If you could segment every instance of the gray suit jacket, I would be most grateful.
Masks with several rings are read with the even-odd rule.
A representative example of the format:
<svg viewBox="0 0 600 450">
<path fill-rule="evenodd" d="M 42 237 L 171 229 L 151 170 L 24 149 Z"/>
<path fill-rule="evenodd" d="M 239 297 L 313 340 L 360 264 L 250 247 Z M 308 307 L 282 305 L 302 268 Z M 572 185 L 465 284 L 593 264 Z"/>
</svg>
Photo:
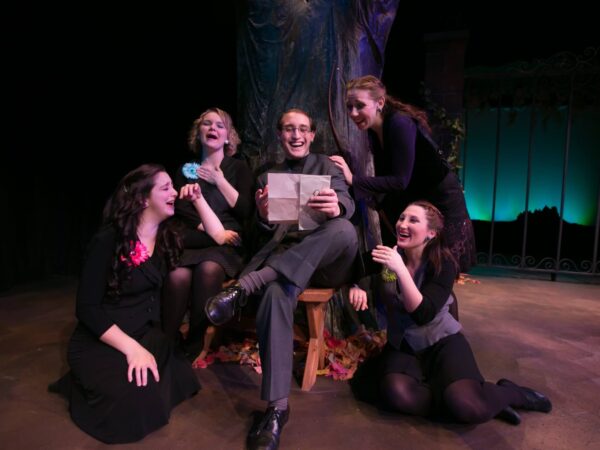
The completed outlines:
<svg viewBox="0 0 600 450">
<path fill-rule="evenodd" d="M 338 196 L 339 203 L 342 205 L 343 209 L 342 213 L 339 217 L 350 219 L 354 212 L 355 207 L 354 202 L 349 193 L 348 186 L 340 169 L 325 155 L 321 154 L 309 153 L 306 158 L 302 171 L 303 174 L 324 175 L 331 175 L 331 188 L 335 190 Z M 288 166 L 284 162 L 274 166 L 266 172 L 262 173 L 258 178 L 258 187 L 262 189 L 267 183 L 267 175 L 269 172 L 274 173 L 289 172 Z"/>
<path fill-rule="evenodd" d="M 331 188 L 336 191 L 341 208 L 341 213 L 340 218 L 349 219 L 353 214 L 355 210 L 355 206 L 353 198 L 349 194 L 348 186 L 340 169 L 325 155 L 321 154 L 309 153 L 307 156 L 301 173 L 305 174 L 322 175 L 331 175 Z M 297 231 L 297 228 L 286 224 L 280 224 L 273 226 L 264 225 L 264 230 L 273 234 L 271 240 L 257 252 L 243 271 L 242 275 L 257 269 L 269 256 L 288 232 L 292 232 L 297 235 L 306 235 L 311 233 L 311 231 Z M 273 166 L 268 171 L 259 175 L 257 182 L 259 188 L 262 189 L 267 185 L 267 173 L 276 173 L 289 172 L 289 168 L 285 162 Z"/>
</svg>

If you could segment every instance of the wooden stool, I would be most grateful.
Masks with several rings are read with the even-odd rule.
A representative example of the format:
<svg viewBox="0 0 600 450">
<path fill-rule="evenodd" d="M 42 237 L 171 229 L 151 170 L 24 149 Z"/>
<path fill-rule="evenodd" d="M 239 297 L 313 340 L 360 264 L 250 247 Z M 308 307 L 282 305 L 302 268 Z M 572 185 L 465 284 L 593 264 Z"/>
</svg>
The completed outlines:
<svg viewBox="0 0 600 450">
<path fill-rule="evenodd" d="M 309 335 L 309 343 L 301 388 L 304 391 L 310 391 L 316 381 L 317 369 L 323 369 L 325 366 L 325 347 L 323 334 L 325 319 L 325 305 L 334 295 L 334 289 L 324 288 L 325 289 L 308 288 L 299 295 L 298 300 L 305 303 L 308 321 Z"/>
<path fill-rule="evenodd" d="M 309 343 L 301 388 L 304 391 L 309 391 L 316 382 L 317 370 L 325 368 L 325 347 L 323 334 L 325 321 L 325 305 L 333 296 L 336 290 L 329 288 L 307 288 L 299 296 L 297 300 L 306 304 L 306 308 L 308 323 L 308 341 Z M 216 329 L 211 324 L 205 332 L 203 349 L 199 357 L 204 358 L 208 354 Z M 232 283 L 229 281 L 224 287 Z"/>
</svg>

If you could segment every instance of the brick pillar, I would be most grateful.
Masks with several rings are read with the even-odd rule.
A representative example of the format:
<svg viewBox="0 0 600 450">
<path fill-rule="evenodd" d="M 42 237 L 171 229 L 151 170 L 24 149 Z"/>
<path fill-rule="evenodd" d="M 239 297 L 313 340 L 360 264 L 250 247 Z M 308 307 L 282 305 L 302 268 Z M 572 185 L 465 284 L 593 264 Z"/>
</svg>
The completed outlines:
<svg viewBox="0 0 600 450">
<path fill-rule="evenodd" d="M 424 37 L 426 58 L 425 63 L 425 88 L 430 91 L 430 99 L 437 104 L 445 108 L 448 116 L 452 118 L 457 117 L 463 118 L 464 63 L 466 46 L 469 36 L 467 31 L 452 31 L 446 32 L 426 34 Z M 445 151 L 449 152 L 449 137 L 447 133 L 434 127 L 435 137 Z"/>
</svg>

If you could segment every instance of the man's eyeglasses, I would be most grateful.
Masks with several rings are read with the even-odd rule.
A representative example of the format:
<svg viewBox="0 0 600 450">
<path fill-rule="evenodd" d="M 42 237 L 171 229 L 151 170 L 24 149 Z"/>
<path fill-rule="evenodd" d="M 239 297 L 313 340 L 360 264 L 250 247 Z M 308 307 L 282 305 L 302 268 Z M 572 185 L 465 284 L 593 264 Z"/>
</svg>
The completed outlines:
<svg viewBox="0 0 600 450">
<path fill-rule="evenodd" d="M 310 127 L 302 125 L 303 126 L 296 127 L 289 125 L 287 125 L 282 127 L 282 131 L 286 133 L 293 134 L 295 130 L 299 132 L 299 134 L 304 135 L 310 132 L 311 131 Z"/>
</svg>

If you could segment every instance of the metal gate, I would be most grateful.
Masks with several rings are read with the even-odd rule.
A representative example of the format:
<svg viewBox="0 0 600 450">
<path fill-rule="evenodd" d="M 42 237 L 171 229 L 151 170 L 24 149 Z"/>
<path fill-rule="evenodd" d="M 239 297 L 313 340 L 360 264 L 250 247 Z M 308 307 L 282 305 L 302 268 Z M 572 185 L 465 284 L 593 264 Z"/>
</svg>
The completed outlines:
<svg viewBox="0 0 600 450">
<path fill-rule="evenodd" d="M 560 53 L 548 59 L 491 69 L 467 69 L 465 77 L 465 117 L 466 135 L 461 154 L 461 172 L 468 206 L 476 228 L 479 264 L 551 273 L 572 273 L 600 276 L 599 248 L 600 218 L 600 72 L 599 48 L 585 50 L 583 55 Z"/>
</svg>

